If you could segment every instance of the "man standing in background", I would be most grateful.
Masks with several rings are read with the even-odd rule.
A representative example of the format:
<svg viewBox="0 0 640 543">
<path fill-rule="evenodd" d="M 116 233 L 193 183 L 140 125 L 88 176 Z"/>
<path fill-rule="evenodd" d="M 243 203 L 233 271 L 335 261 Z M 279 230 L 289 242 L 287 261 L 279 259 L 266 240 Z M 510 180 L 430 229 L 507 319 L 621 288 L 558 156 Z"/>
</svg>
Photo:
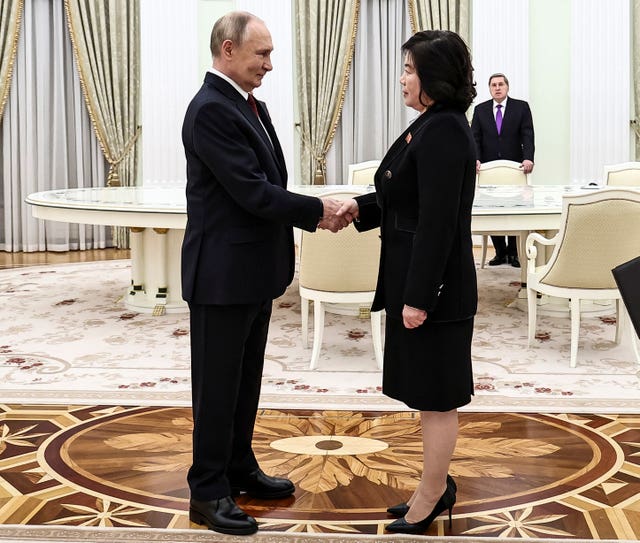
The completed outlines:
<svg viewBox="0 0 640 543">
<path fill-rule="evenodd" d="M 257 521 L 238 507 L 233 496 L 243 493 L 257 499 L 278 499 L 290 496 L 296 490 L 289 479 L 268 476 L 260 469 L 251 445 L 261 385 L 264 357 L 273 299 L 281 296 L 294 277 L 294 226 L 313 232 L 317 226 L 335 231 L 349 223 L 348 218 L 334 217 L 342 203 L 331 199 L 320 199 L 288 192 L 285 159 L 265 105 L 254 99 L 252 92 L 272 68 L 270 57 L 273 48 L 271 36 L 263 21 L 246 12 L 232 12 L 217 20 L 211 34 L 212 69 L 206 74 L 204 84 L 190 103 L 184 120 L 182 136 L 187 162 L 187 223 L 182 249 L 182 293 L 190 308 L 191 376 L 194 425 L 193 438 L 193 462 L 187 477 L 190 490 L 190 520 L 216 531 L 234 535 L 248 535 L 258 531 Z"/>
<path fill-rule="evenodd" d="M 479 104 L 475 108 L 471 125 L 476 143 L 477 155 L 477 167 L 479 171 L 481 163 L 496 160 L 509 160 L 519 162 L 525 173 L 530 173 L 534 166 L 534 131 L 531 111 L 527 102 L 508 97 L 509 85 L 508 79 L 504 74 L 496 73 L 489 77 L 489 88 L 492 99 Z M 515 236 L 509 236 L 507 243 L 504 236 L 491 236 L 496 253 L 488 265 L 493 266 L 508 263 L 515 267 L 520 268 L 517 251 L 517 244 Z"/>
</svg>

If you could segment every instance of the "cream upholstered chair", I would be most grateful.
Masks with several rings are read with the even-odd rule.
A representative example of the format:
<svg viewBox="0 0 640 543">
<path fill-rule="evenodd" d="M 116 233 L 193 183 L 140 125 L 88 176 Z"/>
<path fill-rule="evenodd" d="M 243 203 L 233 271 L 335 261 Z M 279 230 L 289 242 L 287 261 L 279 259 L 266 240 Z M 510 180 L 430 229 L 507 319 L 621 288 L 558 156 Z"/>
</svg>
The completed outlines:
<svg viewBox="0 0 640 543">
<path fill-rule="evenodd" d="M 308 327 L 309 301 L 313 301 L 314 309 L 314 337 L 310 365 L 310 369 L 314 369 L 317 365 L 323 338 L 325 312 L 328 304 L 348 304 L 350 310 L 354 310 L 361 315 L 370 316 L 374 352 L 378 367 L 382 368 L 381 312 L 370 312 L 377 281 L 380 251 L 380 235 L 379 228 L 359 234 L 352 224 L 336 233 L 320 229 L 312 233 L 303 231 L 300 244 L 299 289 L 301 300 L 302 338 L 304 348 L 308 347 Z M 358 195 L 357 191 L 325 194 L 337 199 L 345 199 Z"/>
<path fill-rule="evenodd" d="M 348 173 L 347 184 L 352 185 L 372 185 L 374 182 L 374 175 L 380 164 L 380 160 L 373 160 L 369 161 L 348 165 Z"/>
<path fill-rule="evenodd" d="M 616 343 L 620 340 L 621 296 L 611 272 L 612 268 L 637 256 L 640 252 L 640 190 L 609 188 L 586 194 L 566 195 L 563 200 L 560 230 L 551 240 L 537 233 L 530 233 L 526 241 L 526 251 L 528 259 L 527 288 L 529 326 L 528 331 L 528 341 L 530 347 L 535 339 L 537 308 L 537 293 L 570 299 L 571 329 L 571 368 L 576 366 L 580 320 L 580 300 L 585 299 L 616 300 L 617 318 Z M 548 262 L 536 269 L 537 243 L 555 246 Z M 632 343 L 636 356 L 640 362 L 637 344 L 632 337 Z"/>
<path fill-rule="evenodd" d="M 636 186 L 640 187 L 640 162 L 627 162 L 611 165 L 604 166 L 603 184 L 610 186 Z"/>
<path fill-rule="evenodd" d="M 479 171 L 477 175 L 477 186 L 508 185 L 528 185 L 528 176 L 522 168 L 520 163 L 508 160 L 495 160 L 482 163 Z M 485 267 L 488 239 L 488 235 L 521 236 L 522 232 L 518 231 L 506 232 L 475 232 L 473 234 L 482 235 L 482 247 L 481 268 Z"/>
</svg>

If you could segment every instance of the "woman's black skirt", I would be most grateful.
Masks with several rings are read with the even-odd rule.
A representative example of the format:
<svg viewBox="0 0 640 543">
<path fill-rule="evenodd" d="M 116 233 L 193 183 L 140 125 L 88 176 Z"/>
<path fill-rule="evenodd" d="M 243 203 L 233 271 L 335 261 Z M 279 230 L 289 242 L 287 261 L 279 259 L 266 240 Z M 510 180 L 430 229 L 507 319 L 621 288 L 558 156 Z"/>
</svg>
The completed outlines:
<svg viewBox="0 0 640 543">
<path fill-rule="evenodd" d="M 383 380 L 383 392 L 387 395 L 403 402 L 410 408 L 423 411 L 447 411 L 468 404 L 474 392 L 471 353 L 474 319 L 449 322 L 431 322 L 427 319 L 420 327 L 413 329 L 406 329 L 401 320 L 386 316 Z"/>
</svg>

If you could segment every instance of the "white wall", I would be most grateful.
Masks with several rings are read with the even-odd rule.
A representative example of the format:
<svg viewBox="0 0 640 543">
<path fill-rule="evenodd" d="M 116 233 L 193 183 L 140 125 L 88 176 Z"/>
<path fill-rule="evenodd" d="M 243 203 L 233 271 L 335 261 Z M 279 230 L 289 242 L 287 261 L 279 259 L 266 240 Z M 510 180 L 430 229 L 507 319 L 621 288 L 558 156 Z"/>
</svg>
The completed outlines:
<svg viewBox="0 0 640 543">
<path fill-rule="evenodd" d="M 529 18 L 531 44 L 530 48 L 531 56 L 530 103 L 532 110 L 536 135 L 536 147 L 535 166 L 532 181 L 538 184 L 565 184 L 571 182 L 570 161 L 570 142 L 571 134 L 569 126 L 571 95 L 570 73 L 571 59 L 571 38 L 570 27 L 571 17 L 570 0 L 531 0 Z"/>
</svg>

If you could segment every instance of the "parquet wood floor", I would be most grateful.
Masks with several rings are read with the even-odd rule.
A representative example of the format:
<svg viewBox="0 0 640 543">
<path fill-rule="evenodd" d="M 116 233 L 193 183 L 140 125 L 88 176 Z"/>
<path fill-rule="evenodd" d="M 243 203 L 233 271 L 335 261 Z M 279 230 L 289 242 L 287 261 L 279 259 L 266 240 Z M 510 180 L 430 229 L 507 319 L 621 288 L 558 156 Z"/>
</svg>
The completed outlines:
<svg viewBox="0 0 640 543">
<path fill-rule="evenodd" d="M 427 535 L 535 538 L 640 540 L 640 415 L 464 413 L 460 414 L 460 435 L 451 469 L 459 490 L 451 529 L 443 516 L 432 525 Z M 173 407 L 5 405 L 0 405 L 0 524 L 180 528 L 198 528 L 187 520 L 188 492 L 185 479 L 190 460 L 191 410 Z M 363 413 L 340 411 L 261 410 L 256 426 L 255 448 L 263 469 L 272 474 L 290 477 L 296 484 L 296 494 L 288 499 L 269 502 L 239 497 L 237 502 L 260 521 L 262 531 L 280 531 L 382 534 L 389 520 L 385 507 L 407 499 L 416 485 L 421 461 L 421 446 L 418 420 L 412 412 Z M 128 252 L 109 250 L 84 253 L 13 255 L 0 252 L 0 268 L 28 265 L 127 257 Z"/>
<path fill-rule="evenodd" d="M 0 269 L 20 267 L 35 265 L 59 264 L 63 263 L 84 262 L 103 260 L 125 259 L 130 257 L 130 250 L 110 248 L 106 249 L 79 251 L 57 252 L 32 252 L 28 253 L 22 252 L 13 252 L 0 251 Z"/>
<path fill-rule="evenodd" d="M 444 516 L 431 526 L 428 535 L 610 539 L 637 539 L 640 534 L 640 415 L 579 415 L 463 413 L 460 418 L 460 436 L 450 471 L 459 487 L 451 530 Z M 164 407 L 0 405 L 0 524 L 8 524 L 177 528 L 188 528 L 188 493 L 185 474 L 190 463 L 191 421 L 189 408 Z M 260 411 L 253 446 L 265 471 L 289 477 L 297 484 L 294 497 L 268 502 L 239 497 L 237 502 L 260 521 L 262 531 L 284 531 L 381 534 L 390 519 L 385 507 L 407 499 L 418 481 L 421 456 L 419 421 L 413 412 L 362 413 L 338 411 Z"/>
</svg>

